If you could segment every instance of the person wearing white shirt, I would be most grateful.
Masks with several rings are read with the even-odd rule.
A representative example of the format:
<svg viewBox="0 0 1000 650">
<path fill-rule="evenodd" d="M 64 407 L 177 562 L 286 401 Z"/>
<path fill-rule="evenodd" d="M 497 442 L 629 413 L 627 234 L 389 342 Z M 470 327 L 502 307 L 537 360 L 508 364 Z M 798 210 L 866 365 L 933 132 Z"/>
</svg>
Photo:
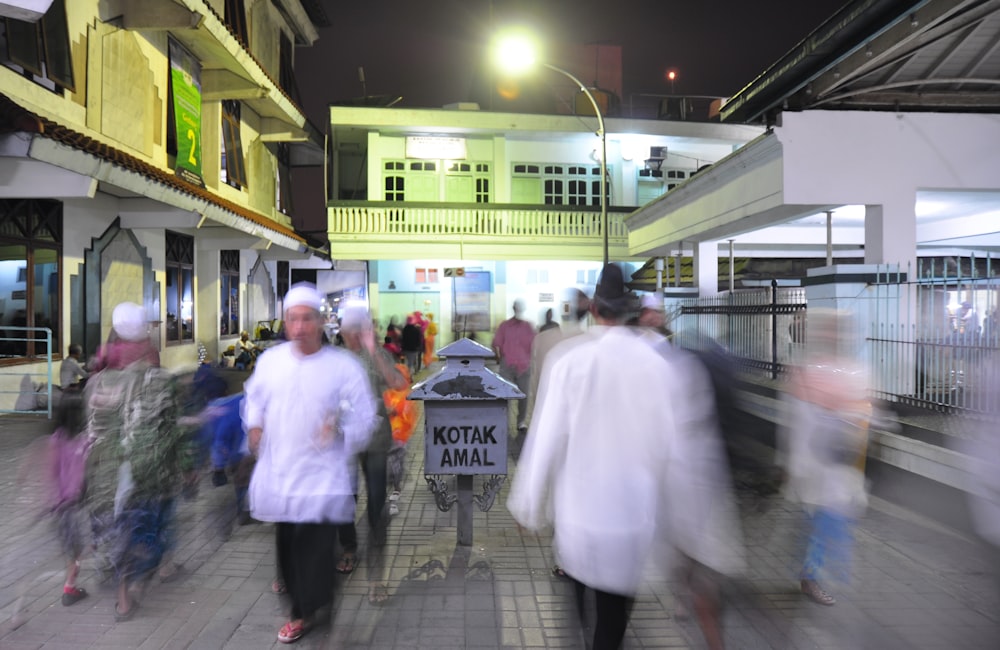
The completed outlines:
<svg viewBox="0 0 1000 650">
<path fill-rule="evenodd" d="M 334 550 L 338 525 L 354 521 L 357 486 L 357 455 L 367 448 L 377 423 L 376 404 L 365 370 L 350 351 L 323 344 L 322 298 L 313 286 L 305 283 L 294 286 L 284 299 L 287 342 L 273 348 L 258 359 L 256 370 L 246 383 L 246 409 L 244 417 L 250 451 L 258 457 L 249 490 L 251 516 L 257 520 L 276 523 L 278 567 L 291 600 L 291 618 L 277 635 L 282 643 L 296 642 L 309 628 L 316 610 L 330 602 L 335 574 Z"/>
</svg>

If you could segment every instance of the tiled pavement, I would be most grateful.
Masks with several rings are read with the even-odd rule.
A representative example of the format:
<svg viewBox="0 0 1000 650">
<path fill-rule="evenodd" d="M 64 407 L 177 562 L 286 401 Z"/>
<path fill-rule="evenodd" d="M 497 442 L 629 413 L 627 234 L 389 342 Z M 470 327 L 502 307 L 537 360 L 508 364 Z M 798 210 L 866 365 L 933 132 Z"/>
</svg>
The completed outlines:
<svg viewBox="0 0 1000 650">
<path fill-rule="evenodd" d="M 38 477 L 19 474 L 32 447 L 47 433 L 45 420 L 31 416 L 6 416 L 0 418 L 0 643 L 2 650 L 105 648 L 276 648 L 276 632 L 284 620 L 285 602 L 269 590 L 274 574 L 273 529 L 268 524 L 234 525 L 232 491 L 203 481 L 198 499 L 183 502 L 179 510 L 177 559 L 186 567 L 184 577 L 167 585 L 153 579 L 132 622 L 113 622 L 114 589 L 100 583 L 92 561 L 85 561 L 80 582 L 92 596 L 69 608 L 59 604 L 63 567 L 50 521 L 34 521 L 30 495 Z M 728 648 L 1000 648 L 1000 611 L 987 561 L 971 540 L 883 502 L 875 502 L 857 529 L 858 546 L 849 585 L 830 585 L 839 602 L 829 609 L 806 601 L 796 590 L 798 511 L 776 496 L 756 502 L 743 522 L 751 563 L 746 577 L 728 584 L 724 626 Z M 382 607 L 369 604 L 363 567 L 339 581 L 330 620 L 322 622 L 296 645 L 307 648 L 582 648 L 583 643 L 570 584 L 551 576 L 548 538 L 520 532 L 503 506 L 509 488 L 504 487 L 495 507 L 487 513 L 475 512 L 473 546 L 456 546 L 456 512 L 439 512 L 422 476 L 422 440 L 418 432 L 411 441 L 407 476 L 399 511 L 390 528 L 387 562 L 391 597 Z M 668 582 L 651 574 L 637 601 L 625 642 L 625 648 L 701 648 L 704 644 L 693 621 L 675 616 L 677 602 Z"/>
</svg>

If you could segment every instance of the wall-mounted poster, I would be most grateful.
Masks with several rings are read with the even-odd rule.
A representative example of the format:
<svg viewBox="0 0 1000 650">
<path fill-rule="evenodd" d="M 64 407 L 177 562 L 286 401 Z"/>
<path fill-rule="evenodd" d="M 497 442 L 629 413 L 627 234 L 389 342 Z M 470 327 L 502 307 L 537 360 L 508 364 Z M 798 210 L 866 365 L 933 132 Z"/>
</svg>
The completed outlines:
<svg viewBox="0 0 1000 650">
<path fill-rule="evenodd" d="M 470 271 L 466 270 L 464 275 L 453 277 L 453 310 L 452 331 L 462 333 L 492 330 L 490 320 L 491 284 L 491 273 L 487 271 Z"/>
<path fill-rule="evenodd" d="M 201 166 L 201 97 L 200 62 L 178 42 L 169 38 L 169 50 L 172 108 L 176 132 L 177 152 L 175 168 L 176 174 L 188 181 L 204 187 Z"/>
</svg>

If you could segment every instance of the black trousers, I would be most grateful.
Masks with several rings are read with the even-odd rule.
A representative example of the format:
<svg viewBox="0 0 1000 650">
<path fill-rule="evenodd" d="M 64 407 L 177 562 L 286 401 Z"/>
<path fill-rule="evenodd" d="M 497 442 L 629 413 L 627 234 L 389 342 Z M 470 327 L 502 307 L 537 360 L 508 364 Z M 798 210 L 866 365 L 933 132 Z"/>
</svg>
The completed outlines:
<svg viewBox="0 0 1000 650">
<path fill-rule="evenodd" d="M 601 591 L 594 588 L 596 619 L 595 623 L 592 650 L 617 650 L 621 645 L 630 618 L 630 614 L 634 601 L 633 597 Z M 587 587 L 582 583 L 574 579 L 574 584 L 578 608 L 582 624 L 584 617 L 584 599 Z"/>
<path fill-rule="evenodd" d="M 280 572 L 292 602 L 291 619 L 309 618 L 319 609 L 332 601 L 336 562 L 332 552 L 336 539 L 337 525 L 322 523 L 277 523 L 276 530 L 277 556 Z"/>
<path fill-rule="evenodd" d="M 368 451 L 360 454 L 359 459 L 365 480 L 367 495 L 367 516 L 370 528 L 369 545 L 375 548 L 380 548 L 385 545 L 387 521 L 386 511 L 387 485 L 387 454 L 380 451 L 376 452 Z M 345 553 L 356 554 L 358 545 L 356 525 L 352 522 L 338 525 L 338 531 L 339 539 Z"/>
</svg>

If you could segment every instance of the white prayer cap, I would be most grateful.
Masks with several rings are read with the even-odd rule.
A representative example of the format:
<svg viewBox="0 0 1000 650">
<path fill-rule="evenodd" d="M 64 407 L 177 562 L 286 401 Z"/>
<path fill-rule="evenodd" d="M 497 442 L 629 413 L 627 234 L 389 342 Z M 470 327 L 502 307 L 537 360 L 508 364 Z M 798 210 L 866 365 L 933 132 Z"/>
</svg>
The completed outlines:
<svg viewBox="0 0 1000 650">
<path fill-rule="evenodd" d="M 642 296 L 641 303 L 641 307 L 644 309 L 651 309 L 659 311 L 663 309 L 663 296 L 658 293 L 650 293 Z"/>
<path fill-rule="evenodd" d="M 350 331 L 363 330 L 371 327 L 371 318 L 366 304 L 362 303 L 350 303 L 341 311 L 340 322 L 340 327 L 341 331 Z"/>
<path fill-rule="evenodd" d="M 131 302 L 122 302 L 114 308 L 112 316 L 112 327 L 121 339 L 128 341 L 142 341 L 148 337 L 148 327 L 144 309 L 138 304 Z"/>
<path fill-rule="evenodd" d="M 305 282 L 294 285 L 289 291 L 284 298 L 284 310 L 286 311 L 292 307 L 303 305 L 311 308 L 316 311 L 320 311 L 323 299 L 313 284 Z"/>
</svg>

